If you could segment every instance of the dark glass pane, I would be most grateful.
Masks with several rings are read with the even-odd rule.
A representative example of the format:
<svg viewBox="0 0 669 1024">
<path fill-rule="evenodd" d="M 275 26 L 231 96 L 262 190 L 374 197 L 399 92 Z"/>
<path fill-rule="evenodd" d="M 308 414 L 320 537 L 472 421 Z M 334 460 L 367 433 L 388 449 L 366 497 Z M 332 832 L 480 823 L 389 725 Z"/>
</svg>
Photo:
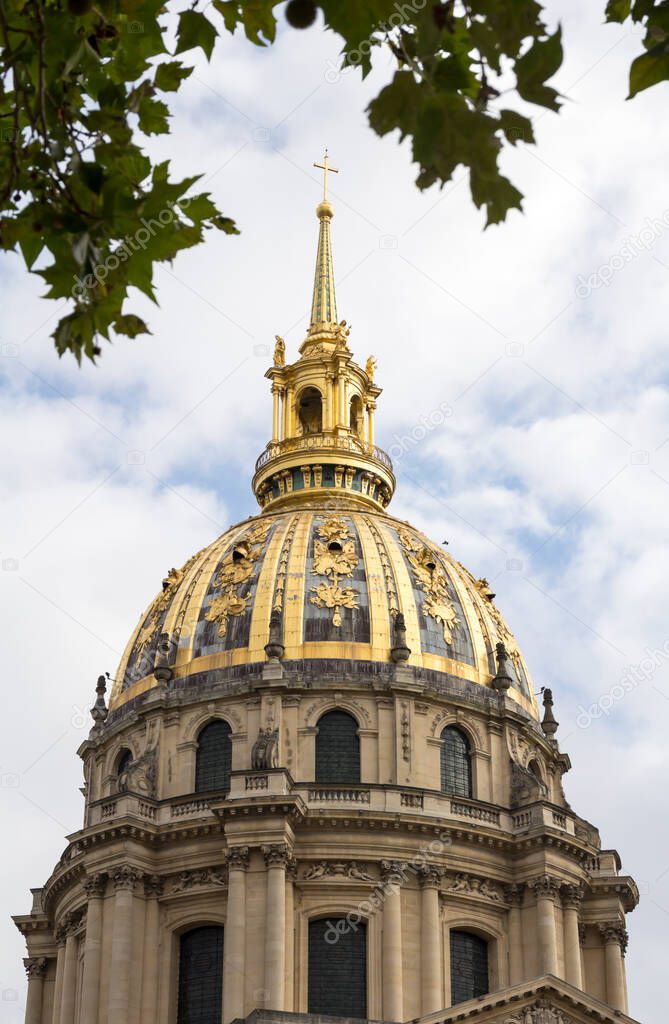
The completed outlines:
<svg viewBox="0 0 669 1024">
<path fill-rule="evenodd" d="M 471 797 L 472 793 L 471 774 L 471 767 L 468 742 L 464 734 L 454 727 L 446 727 L 441 734 L 442 745 L 441 752 L 441 788 L 444 793 L 459 796 Z"/>
<path fill-rule="evenodd" d="M 318 722 L 318 733 L 316 739 L 316 753 L 315 776 L 316 782 L 327 784 L 355 784 L 360 782 L 360 761 L 359 738 L 357 734 L 357 723 L 352 716 L 342 711 L 332 711 L 324 715 Z"/>
<path fill-rule="evenodd" d="M 487 943 L 478 936 L 467 932 L 450 931 L 451 987 L 451 1006 L 488 993 L 488 960 Z"/>
<path fill-rule="evenodd" d="M 232 753 L 232 746 L 230 736 L 231 730 L 229 724 L 222 720 L 216 720 L 205 727 L 199 734 L 196 767 L 195 791 L 200 792 L 214 790 L 229 790 Z"/>
<path fill-rule="evenodd" d="M 309 925 L 308 1002 L 308 1012 L 314 1014 L 327 1014 L 358 1018 L 367 1018 L 367 954 L 366 925 L 362 923 L 354 925 L 348 924 L 345 918 L 329 918 L 312 921 Z"/>
<path fill-rule="evenodd" d="M 178 1024 L 221 1024 L 222 1016 L 223 942 L 224 928 L 212 926 L 195 929 L 181 936 L 180 946 L 178 1009 Z"/>
</svg>

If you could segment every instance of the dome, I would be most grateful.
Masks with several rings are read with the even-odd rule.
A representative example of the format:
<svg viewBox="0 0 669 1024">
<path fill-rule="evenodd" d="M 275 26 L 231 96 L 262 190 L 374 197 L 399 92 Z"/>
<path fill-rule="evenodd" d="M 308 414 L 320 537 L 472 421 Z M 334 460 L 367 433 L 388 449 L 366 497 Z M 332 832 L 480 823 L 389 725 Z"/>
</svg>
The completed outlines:
<svg viewBox="0 0 669 1024">
<path fill-rule="evenodd" d="M 295 664 L 314 673 L 344 673 L 350 664 L 373 677 L 374 667 L 391 666 L 395 623 L 400 612 L 406 625 L 407 667 L 416 671 L 425 684 L 444 676 L 488 687 L 496 673 L 495 644 L 503 642 L 509 657 L 510 697 L 536 718 L 537 714 L 529 674 L 515 640 L 493 601 L 494 596 L 485 579 L 477 579 L 440 547 L 409 524 L 374 510 L 362 510 L 343 498 L 252 517 L 235 526 L 164 579 L 162 590 L 143 614 L 121 660 L 110 704 L 112 711 L 158 684 L 154 671 L 158 644 L 162 637 L 174 687 L 239 679 L 244 667 L 265 664 L 272 612 L 282 619 L 285 669 Z"/>
</svg>

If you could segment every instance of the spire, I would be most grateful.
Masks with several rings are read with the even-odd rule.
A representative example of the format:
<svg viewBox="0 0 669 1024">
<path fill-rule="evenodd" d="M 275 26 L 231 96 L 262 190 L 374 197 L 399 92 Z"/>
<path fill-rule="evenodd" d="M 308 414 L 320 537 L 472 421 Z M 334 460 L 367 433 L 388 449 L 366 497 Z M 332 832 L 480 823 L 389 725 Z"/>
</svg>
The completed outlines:
<svg viewBox="0 0 669 1024">
<path fill-rule="evenodd" d="M 337 314 L 330 228 L 330 222 L 334 214 L 333 208 L 328 199 L 328 173 L 339 173 L 337 169 L 330 166 L 326 148 L 323 163 L 314 163 L 315 167 L 324 170 L 324 191 L 323 198 L 316 211 L 320 224 L 310 323 L 310 328 L 320 324 L 338 324 Z"/>
</svg>

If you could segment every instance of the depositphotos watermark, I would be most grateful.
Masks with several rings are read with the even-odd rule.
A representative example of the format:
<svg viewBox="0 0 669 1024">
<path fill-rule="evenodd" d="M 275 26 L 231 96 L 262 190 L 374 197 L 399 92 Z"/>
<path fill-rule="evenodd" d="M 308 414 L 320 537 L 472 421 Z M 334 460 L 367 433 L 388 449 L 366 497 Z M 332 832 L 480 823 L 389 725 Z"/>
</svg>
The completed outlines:
<svg viewBox="0 0 669 1024">
<path fill-rule="evenodd" d="M 669 209 L 658 218 L 646 217 L 644 226 L 639 233 L 626 239 L 619 252 L 613 255 L 609 260 L 588 276 L 579 275 L 575 290 L 576 296 L 580 299 L 587 299 L 594 290 L 609 286 L 614 276 L 645 251 L 649 251 L 657 241 L 669 228 Z"/>
<path fill-rule="evenodd" d="M 586 729 L 596 720 L 611 713 L 612 708 L 628 694 L 636 689 L 639 685 L 652 679 L 664 660 L 669 660 L 669 640 L 660 648 L 650 649 L 646 647 L 645 656 L 638 664 L 629 666 L 618 683 L 587 708 L 579 704 L 576 722 L 578 728 Z"/>
<path fill-rule="evenodd" d="M 158 213 L 157 218 L 141 218 L 141 225 L 134 234 L 125 237 L 116 249 L 102 261 L 96 264 L 92 271 L 83 277 L 75 275 L 71 294 L 74 299 L 80 299 L 87 291 L 104 282 L 111 271 L 116 270 L 120 264 L 126 262 L 132 254 L 141 249 L 145 249 L 150 239 L 155 237 L 156 233 L 178 219 L 179 212 L 186 210 L 190 202 L 190 197 L 185 197 L 174 203 L 168 203 L 166 207 Z"/>
<path fill-rule="evenodd" d="M 343 63 L 341 64 L 329 59 L 327 63 L 327 69 L 325 73 L 325 79 L 328 84 L 336 84 L 342 76 L 355 67 L 359 66 L 365 58 L 369 56 L 373 45 L 372 38 L 368 37 L 360 42 L 357 47 L 345 52 L 343 56 Z M 425 8 L 428 0 L 413 0 L 407 3 L 395 2 L 394 7 L 394 13 L 390 14 L 387 20 L 376 25 L 375 33 L 388 33 L 405 23 L 412 20 L 412 16 Z"/>
<path fill-rule="evenodd" d="M 393 461 L 397 461 L 412 448 L 421 443 L 432 431 L 441 426 L 454 413 L 452 408 L 447 402 L 442 402 L 438 407 L 426 415 L 421 415 L 409 432 L 401 435 L 396 433 L 393 436 L 393 442 L 388 449 L 388 453 Z"/>
</svg>

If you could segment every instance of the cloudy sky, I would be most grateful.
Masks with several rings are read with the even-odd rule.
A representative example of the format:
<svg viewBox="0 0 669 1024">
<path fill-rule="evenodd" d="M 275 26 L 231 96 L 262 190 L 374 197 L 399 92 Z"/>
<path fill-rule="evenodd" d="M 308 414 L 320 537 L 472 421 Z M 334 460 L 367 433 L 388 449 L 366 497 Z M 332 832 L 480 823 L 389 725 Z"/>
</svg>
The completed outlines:
<svg viewBox="0 0 669 1024">
<path fill-rule="evenodd" d="M 553 686 L 562 745 L 575 765 L 565 784 L 572 807 L 600 828 L 604 847 L 616 847 L 643 892 L 640 908 L 631 916 L 628 964 L 631 1014 L 646 1024 L 664 1022 L 666 928 L 669 924 L 669 801 L 665 790 L 669 707 L 669 558 L 665 539 L 669 490 L 669 409 L 665 303 L 669 252 L 667 85 L 625 104 L 627 68 L 640 43 L 629 29 L 602 25 L 602 4 L 551 3 L 550 16 L 563 21 L 567 59 L 556 82 L 568 98 L 562 113 L 537 117 L 538 146 L 507 154 L 504 169 L 526 195 L 525 212 L 484 233 L 462 172 L 442 191 L 417 192 L 409 150 L 392 138 L 380 140 L 367 128 L 364 107 L 393 71 L 385 59 L 362 86 L 357 71 L 334 75 L 340 42 L 317 26 L 304 35 L 285 28 L 270 51 L 226 39 L 211 67 L 200 62 L 175 111 L 172 136 L 154 146 L 182 174 L 200 171 L 223 211 L 239 220 L 241 237 L 215 236 L 158 273 L 159 310 L 138 298 L 133 309 L 149 318 L 153 337 L 106 346 L 97 369 L 57 358 L 48 337 L 59 313 L 13 257 L 0 261 L 4 298 L 0 343 L 2 498 L 0 595 L 3 605 L 5 704 L 0 762 L 0 798 L 6 837 L 0 928 L 0 1024 L 23 1022 L 22 942 L 7 915 L 29 910 L 29 887 L 42 885 L 82 815 L 81 770 L 75 750 L 88 732 L 95 679 L 103 670 L 113 674 L 127 637 L 167 571 L 254 509 L 249 483 L 253 461 L 270 436 L 271 404 L 264 373 L 275 332 L 283 335 L 293 358 L 306 326 L 315 254 L 319 177 L 312 167 L 326 143 L 341 173 L 332 186 L 336 214 L 333 227 L 339 310 L 352 324 L 351 345 L 361 361 L 372 351 L 379 361 L 378 441 L 394 455 L 400 485 L 391 509 L 441 541 L 477 575 L 489 577 L 539 685 Z M 620 254 L 629 244 L 639 254 L 625 263 Z"/>
</svg>

